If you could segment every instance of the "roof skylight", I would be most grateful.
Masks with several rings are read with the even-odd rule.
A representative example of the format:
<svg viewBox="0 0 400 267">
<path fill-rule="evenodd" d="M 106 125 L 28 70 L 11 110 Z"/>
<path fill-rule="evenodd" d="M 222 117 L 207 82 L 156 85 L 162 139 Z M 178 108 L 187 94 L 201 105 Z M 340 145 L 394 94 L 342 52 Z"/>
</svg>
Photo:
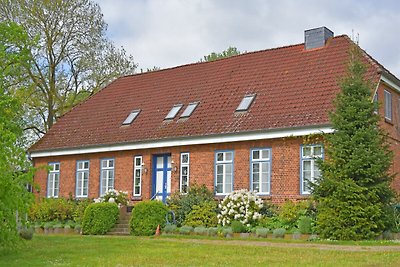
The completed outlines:
<svg viewBox="0 0 400 267">
<path fill-rule="evenodd" d="M 181 118 L 185 118 L 190 117 L 193 112 L 196 108 L 198 106 L 199 102 L 192 102 L 194 103 L 189 103 L 189 104 L 183 112 L 180 117 Z"/>
<path fill-rule="evenodd" d="M 136 118 L 139 114 L 141 110 L 139 109 L 137 110 L 135 110 L 131 111 L 131 112 L 122 124 L 124 125 L 128 125 L 132 123 Z"/>
<path fill-rule="evenodd" d="M 170 119 L 174 119 L 178 112 L 179 112 L 183 105 L 181 104 L 178 104 L 174 105 L 165 118 L 166 120 Z"/>
<path fill-rule="evenodd" d="M 256 96 L 256 94 L 251 94 L 253 95 L 245 95 L 244 97 L 237 108 L 236 111 L 247 111 L 254 100 Z"/>
</svg>

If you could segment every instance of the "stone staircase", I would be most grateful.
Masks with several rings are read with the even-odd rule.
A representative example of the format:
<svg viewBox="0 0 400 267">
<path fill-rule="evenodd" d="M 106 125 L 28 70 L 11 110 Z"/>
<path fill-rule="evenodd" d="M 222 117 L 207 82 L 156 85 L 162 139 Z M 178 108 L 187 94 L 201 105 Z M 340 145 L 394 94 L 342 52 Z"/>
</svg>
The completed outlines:
<svg viewBox="0 0 400 267">
<path fill-rule="evenodd" d="M 108 235 L 129 235 L 130 233 L 129 224 L 129 220 L 131 216 L 131 212 L 127 212 L 127 210 L 124 206 L 123 208 L 121 208 L 119 217 L 118 221 L 114 226 L 107 234 Z"/>
</svg>

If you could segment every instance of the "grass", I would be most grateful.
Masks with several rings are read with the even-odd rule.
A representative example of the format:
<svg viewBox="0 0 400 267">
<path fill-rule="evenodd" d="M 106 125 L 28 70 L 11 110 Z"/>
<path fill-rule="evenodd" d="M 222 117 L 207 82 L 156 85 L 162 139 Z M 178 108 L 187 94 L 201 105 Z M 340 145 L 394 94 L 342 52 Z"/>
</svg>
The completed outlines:
<svg viewBox="0 0 400 267">
<path fill-rule="evenodd" d="M 328 250 L 323 250 L 316 248 L 303 248 L 264 246 L 257 246 L 257 241 L 248 241 L 246 246 L 240 245 L 238 240 L 226 241 L 215 239 L 206 239 L 200 240 L 192 239 L 150 238 L 100 236 L 54 236 L 36 235 L 32 241 L 27 241 L 25 247 L 14 252 L 0 254 L 0 266 L 268 266 L 400 266 L 400 253 L 384 251 L 374 252 L 363 251 L 359 252 Z M 208 243 L 198 241 L 213 241 Z M 248 244 L 254 242 L 254 246 Z"/>
</svg>

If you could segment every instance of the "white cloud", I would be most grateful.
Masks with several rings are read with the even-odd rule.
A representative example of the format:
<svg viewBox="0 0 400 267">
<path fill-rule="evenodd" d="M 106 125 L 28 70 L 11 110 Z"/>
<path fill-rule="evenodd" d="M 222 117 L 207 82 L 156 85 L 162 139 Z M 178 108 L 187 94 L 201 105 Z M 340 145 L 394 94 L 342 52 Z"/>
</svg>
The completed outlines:
<svg viewBox="0 0 400 267">
<path fill-rule="evenodd" d="M 331 29 L 336 35 L 343 34 L 352 35 L 352 30 L 359 34 L 360 46 L 387 68 L 395 74 L 400 77 L 400 53 L 398 43 L 400 16 L 396 15 L 400 6 L 400 2 L 387 0 L 375 1 L 371 0 L 361 1 L 357 0 L 341 1 L 313 0 L 293 1 L 287 0 L 275 1 L 255 0 L 249 1 L 227 0 L 98 0 L 106 21 L 109 25 L 108 35 L 119 46 L 124 46 L 128 53 L 133 55 L 140 68 L 146 69 L 155 66 L 165 68 L 195 62 L 210 52 L 219 52 L 230 46 L 235 46 L 241 51 L 253 51 L 304 42 L 304 30 L 321 26 L 325 26 Z"/>
</svg>

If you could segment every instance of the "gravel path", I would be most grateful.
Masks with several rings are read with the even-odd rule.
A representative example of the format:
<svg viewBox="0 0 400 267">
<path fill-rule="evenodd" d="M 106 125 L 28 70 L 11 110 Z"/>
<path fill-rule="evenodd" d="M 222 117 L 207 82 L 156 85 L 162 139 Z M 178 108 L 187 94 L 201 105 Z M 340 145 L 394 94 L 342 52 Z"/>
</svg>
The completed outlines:
<svg viewBox="0 0 400 267">
<path fill-rule="evenodd" d="M 400 252 L 400 245 L 386 246 L 373 246 L 351 245 L 322 244 L 314 243 L 285 243 L 262 241 L 234 240 L 217 240 L 195 239 L 183 239 L 165 238 L 161 239 L 170 242 L 190 243 L 203 244 L 218 244 L 238 246 L 250 246 L 267 247 L 290 248 L 306 248 L 304 247 L 320 250 L 328 250 L 360 252 L 364 252 L 368 251 L 375 252 Z"/>
</svg>

